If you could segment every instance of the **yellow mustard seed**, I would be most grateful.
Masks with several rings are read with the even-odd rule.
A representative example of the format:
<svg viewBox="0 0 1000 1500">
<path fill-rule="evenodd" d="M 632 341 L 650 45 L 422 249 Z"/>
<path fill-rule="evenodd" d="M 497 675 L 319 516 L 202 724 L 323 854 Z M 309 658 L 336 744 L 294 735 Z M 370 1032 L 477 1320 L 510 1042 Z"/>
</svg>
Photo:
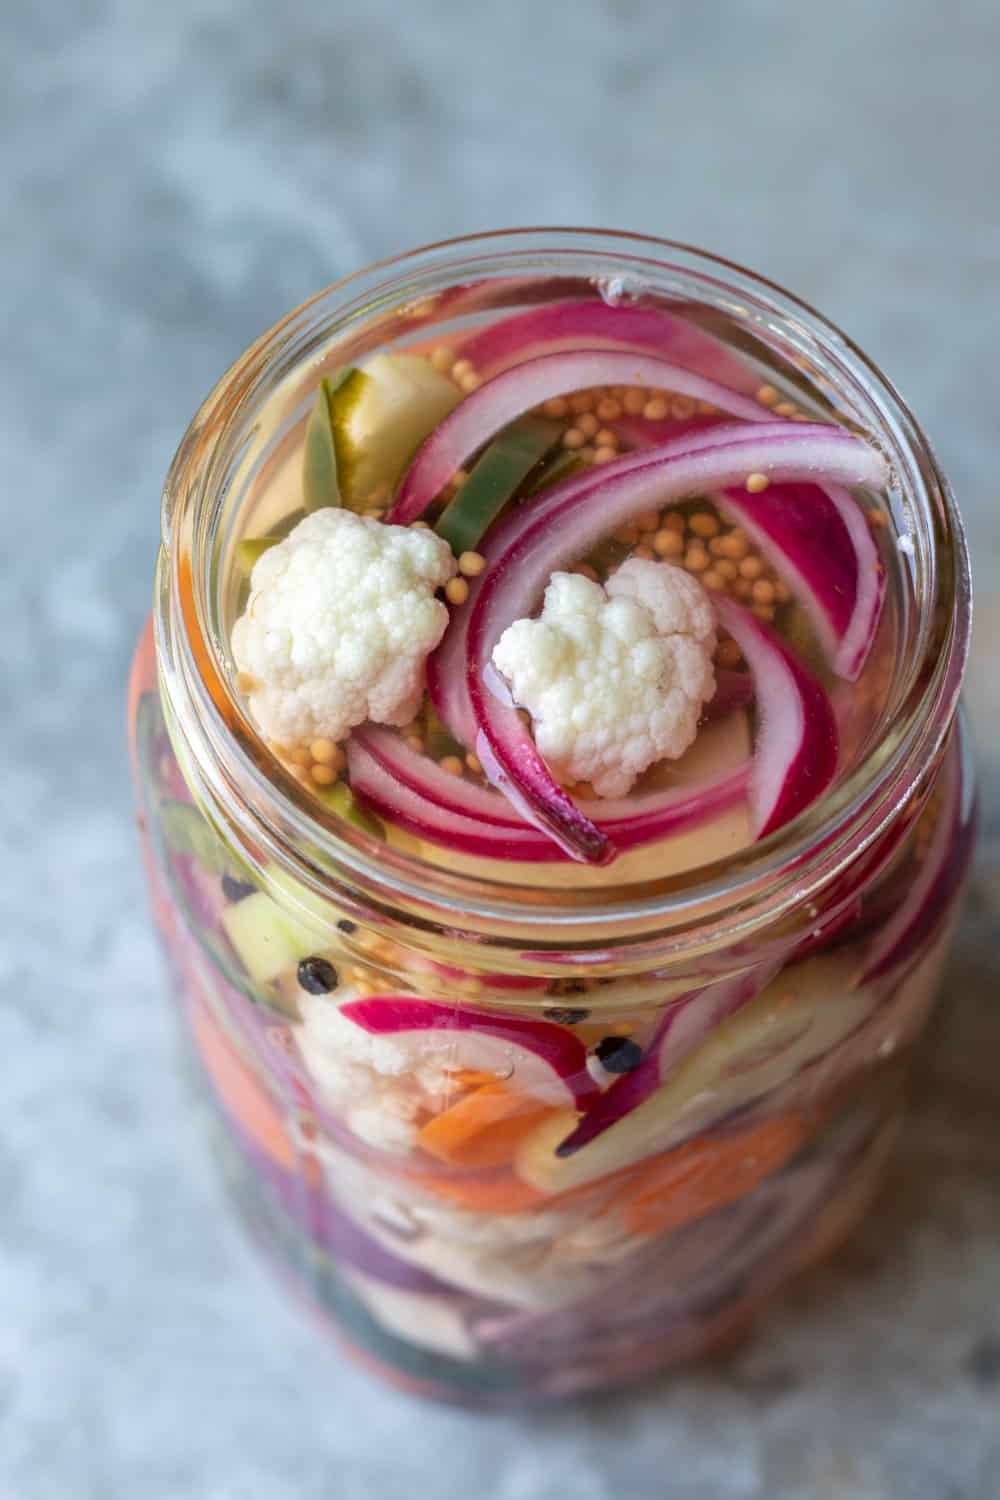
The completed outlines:
<svg viewBox="0 0 1000 1500">
<path fill-rule="evenodd" d="M 756 603 L 772 605 L 776 597 L 774 585 L 766 579 L 762 578 L 753 583 L 752 592 L 752 598 Z"/>
<path fill-rule="evenodd" d="M 690 397 L 677 395 L 672 398 L 670 406 L 670 412 L 672 417 L 677 420 L 687 420 L 695 414 L 696 402 Z"/>
<path fill-rule="evenodd" d="M 435 348 L 430 355 L 430 362 L 433 369 L 440 373 L 448 374 L 453 370 L 454 356 L 451 349 L 443 345 Z"/>
<path fill-rule="evenodd" d="M 596 403 L 591 392 L 587 391 L 580 391 L 575 393 L 568 398 L 568 403 L 570 411 L 577 415 L 590 412 Z"/>
<path fill-rule="evenodd" d="M 310 774 L 314 783 L 321 786 L 328 786 L 333 784 L 337 781 L 338 773 L 331 765 L 317 763 L 312 765 Z"/>
<path fill-rule="evenodd" d="M 630 387 L 626 390 L 622 402 L 625 412 L 631 415 L 641 415 L 648 399 L 646 392 L 641 388 Z"/>
<path fill-rule="evenodd" d="M 486 565 L 485 558 L 476 551 L 466 551 L 461 554 L 458 560 L 459 572 L 466 577 L 477 577 L 484 571 Z"/>
<path fill-rule="evenodd" d="M 574 426 L 569 428 L 563 433 L 561 441 L 564 448 L 572 451 L 582 449 L 586 444 L 586 436 L 578 427 Z"/>
<path fill-rule="evenodd" d="M 472 772 L 476 774 L 481 774 L 482 770 L 482 764 L 474 753 L 470 752 L 465 755 L 465 766 Z"/>
<path fill-rule="evenodd" d="M 326 738 L 316 738 L 309 744 L 309 754 L 315 763 L 332 765 L 335 761 L 338 747 L 332 739 Z"/>
<path fill-rule="evenodd" d="M 453 378 L 460 382 L 464 376 L 474 373 L 474 367 L 471 361 L 466 358 L 461 358 L 454 362 L 451 371 Z"/>
<path fill-rule="evenodd" d="M 798 409 L 793 402 L 785 401 L 780 401 L 774 408 L 775 413 L 780 416 L 787 417 L 792 417 L 798 414 Z"/>
<path fill-rule="evenodd" d="M 754 554 L 745 558 L 740 562 L 739 569 L 740 575 L 745 579 L 754 580 L 759 578 L 764 571 L 764 565 L 762 559 Z"/>
<path fill-rule="evenodd" d="M 618 456 L 615 449 L 613 447 L 601 445 L 595 448 L 593 452 L 592 462 L 596 464 L 601 465 L 611 462 Z"/>
<path fill-rule="evenodd" d="M 655 509 L 650 509 L 640 514 L 636 519 L 636 523 L 640 531 L 644 533 L 649 532 L 656 532 L 659 528 L 659 512 Z"/>
<path fill-rule="evenodd" d="M 587 438 L 594 438 L 599 429 L 599 422 L 591 410 L 584 413 L 580 416 L 575 424 L 580 431 L 584 433 Z"/>
<path fill-rule="evenodd" d="M 632 556 L 644 560 L 655 560 L 655 555 L 651 547 L 645 544 L 640 544 L 634 548 Z"/>
<path fill-rule="evenodd" d="M 773 606 L 765 604 L 753 604 L 752 609 L 753 613 L 759 618 L 766 621 L 773 621 L 775 613 Z"/>
<path fill-rule="evenodd" d="M 654 396 L 645 403 L 642 414 L 644 419 L 652 421 L 661 420 L 667 417 L 669 409 L 667 401 L 661 396 Z"/>
<path fill-rule="evenodd" d="M 569 412 L 569 406 L 567 400 L 562 397 L 554 397 L 544 402 L 542 408 L 544 416 L 554 419 L 565 418 Z"/>
<path fill-rule="evenodd" d="M 654 551 L 661 557 L 678 557 L 684 552 L 684 541 L 682 535 L 672 528 L 663 528 L 655 533 L 653 540 Z"/>
<path fill-rule="evenodd" d="M 702 575 L 702 582 L 707 589 L 721 591 L 725 589 L 726 585 L 725 580 L 716 568 L 709 568 Z"/>
<path fill-rule="evenodd" d="M 723 557 L 718 559 L 715 564 L 715 569 L 725 580 L 730 581 L 734 579 L 738 576 L 738 568 L 735 562 L 727 558 Z"/>
<path fill-rule="evenodd" d="M 622 414 L 622 407 L 620 401 L 611 396 L 605 396 L 597 403 L 596 414 L 601 422 L 612 422 L 618 420 Z"/>
<path fill-rule="evenodd" d="M 465 393 L 470 394 L 480 387 L 482 382 L 480 377 L 471 371 L 458 378 L 458 382 L 461 388 Z"/>
<path fill-rule="evenodd" d="M 761 404 L 767 407 L 773 407 L 777 402 L 779 398 L 779 393 L 776 388 L 769 384 L 763 384 L 756 390 L 756 400 Z"/>
<path fill-rule="evenodd" d="M 762 492 L 768 487 L 770 481 L 767 475 L 759 471 L 755 471 L 748 475 L 745 486 L 748 492 L 754 494 Z"/>
<path fill-rule="evenodd" d="M 675 531 L 680 535 L 684 534 L 687 525 L 684 515 L 678 511 L 670 511 L 663 518 L 663 523 L 664 528 Z"/>
<path fill-rule="evenodd" d="M 464 769 L 464 765 L 462 760 L 456 755 L 450 755 L 442 758 L 439 763 L 441 769 L 450 774 L 456 776 L 462 776 Z"/>
<path fill-rule="evenodd" d="M 720 525 L 717 519 L 709 513 L 699 511 L 691 516 L 688 523 L 690 530 L 697 536 L 703 539 L 716 537 L 720 530 Z"/>
<path fill-rule="evenodd" d="M 618 444 L 618 438 L 616 433 L 612 430 L 608 428 L 599 428 L 594 435 L 594 439 L 595 443 L 598 447 L 605 446 L 613 448 L 617 448 Z"/>
<path fill-rule="evenodd" d="M 684 557 L 684 567 L 691 572 L 699 573 L 708 569 L 710 561 L 707 551 L 701 544 L 696 542 L 689 546 Z"/>
<path fill-rule="evenodd" d="M 449 603 L 459 606 L 465 603 L 468 597 L 469 590 L 468 583 L 462 577 L 454 577 L 445 585 L 445 595 Z"/>
</svg>

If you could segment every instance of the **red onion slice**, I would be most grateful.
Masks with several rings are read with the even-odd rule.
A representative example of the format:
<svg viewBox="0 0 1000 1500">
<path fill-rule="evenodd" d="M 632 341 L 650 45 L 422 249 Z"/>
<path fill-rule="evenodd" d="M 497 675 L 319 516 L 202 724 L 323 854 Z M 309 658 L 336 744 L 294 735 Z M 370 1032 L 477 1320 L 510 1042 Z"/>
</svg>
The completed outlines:
<svg viewBox="0 0 1000 1500">
<path fill-rule="evenodd" d="M 598 864 L 614 857 L 608 838 L 571 801 L 555 781 L 512 705 L 487 686 L 492 651 L 504 630 L 515 620 L 532 614 L 551 572 L 589 551 L 603 537 L 654 504 L 663 505 L 694 493 L 721 488 L 755 470 L 781 481 L 817 477 L 852 484 L 877 484 L 885 478 L 885 463 L 873 448 L 841 429 L 809 424 L 768 425 L 765 437 L 734 425 L 703 436 L 698 446 L 621 472 L 588 490 L 543 508 L 483 577 L 467 630 L 467 686 L 478 728 L 476 752 L 489 777 L 507 794 L 516 792 L 521 810 L 573 857 Z M 739 642 L 754 674 L 764 725 L 754 781 L 758 837 L 791 818 L 828 785 L 836 765 L 836 726 L 826 694 L 775 635 L 729 600 L 717 600 L 720 619 Z"/>
<path fill-rule="evenodd" d="M 863 969 L 856 982 L 859 988 L 877 979 L 900 972 L 923 952 L 950 905 L 967 871 L 974 842 L 976 823 L 975 805 L 963 809 L 963 799 L 970 788 L 964 787 L 960 766 L 952 762 L 934 832 L 906 897 L 875 939 L 867 953 Z"/>
<path fill-rule="evenodd" d="M 828 787 L 836 772 L 838 756 L 838 733 L 832 706 L 823 687 L 774 631 L 732 600 L 720 597 L 714 601 L 718 618 L 740 646 L 755 680 L 759 720 L 750 795 L 756 835 L 763 838 L 795 817 Z"/>
<path fill-rule="evenodd" d="M 347 749 L 352 788 L 373 810 L 415 836 L 475 857 L 536 863 L 558 861 L 566 856 L 558 846 L 519 816 L 504 797 L 448 774 L 388 732 L 369 727 L 350 736 Z M 744 799 L 750 777 L 750 765 L 741 765 L 711 780 L 633 797 L 599 802 L 600 826 L 622 851 L 701 824 Z"/>
<path fill-rule="evenodd" d="M 860 509 L 849 493 L 835 486 L 825 489 L 813 484 L 783 484 L 752 494 L 744 488 L 729 488 L 715 497 L 718 509 L 741 527 L 789 584 L 809 612 L 835 673 L 853 681 L 862 669 L 876 631 L 885 593 L 885 575 L 873 537 Z"/>
<path fill-rule="evenodd" d="M 411 1040 L 416 1065 L 425 1057 L 445 1057 L 448 1067 L 495 1073 L 498 1079 L 514 1079 L 514 1086 L 535 1098 L 558 1107 L 583 1107 L 598 1090 L 587 1070 L 586 1047 L 572 1031 L 551 1022 L 402 996 L 381 995 L 372 998 L 348 1002 L 340 1007 L 340 1015 L 371 1034 Z"/>
<path fill-rule="evenodd" d="M 598 350 L 584 350 L 549 355 L 529 360 L 493 378 L 463 400 L 424 441 L 403 478 L 394 504 L 386 519 L 390 524 L 409 524 L 418 519 L 459 468 L 503 427 L 549 399 L 599 385 L 623 385 L 670 389 L 713 404 L 731 415 L 759 422 L 762 408 L 755 402 L 682 367 L 650 355 Z"/>
<path fill-rule="evenodd" d="M 509 366 L 560 346 L 627 346 L 656 353 L 735 390 L 751 394 L 759 383 L 750 366 L 732 353 L 727 346 L 685 318 L 665 309 L 640 306 L 612 306 L 595 298 L 563 301 L 503 318 L 471 334 L 459 345 L 458 353 L 471 361 L 480 377 L 490 378 Z"/>
</svg>

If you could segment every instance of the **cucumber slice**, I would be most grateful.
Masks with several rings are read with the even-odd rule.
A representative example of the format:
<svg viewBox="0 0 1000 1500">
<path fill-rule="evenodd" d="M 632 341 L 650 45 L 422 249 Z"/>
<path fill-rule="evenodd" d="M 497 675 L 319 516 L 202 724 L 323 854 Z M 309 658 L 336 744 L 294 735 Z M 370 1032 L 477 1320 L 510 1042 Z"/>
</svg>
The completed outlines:
<svg viewBox="0 0 1000 1500">
<path fill-rule="evenodd" d="M 307 513 L 326 507 L 338 507 L 341 502 L 336 445 L 334 434 L 334 406 L 339 388 L 346 384 L 356 372 L 349 370 L 338 375 L 332 380 L 325 378 L 321 380 L 307 426 L 303 455 L 302 489 L 304 506 Z"/>
<path fill-rule="evenodd" d="M 555 423 L 528 417 L 514 422 L 495 440 L 486 447 L 460 491 L 444 510 L 435 528 L 438 534 L 449 543 L 456 556 L 477 546 L 486 531 L 526 478 L 558 440 L 562 429 Z"/>
<path fill-rule="evenodd" d="M 756 999 L 723 1024 L 645 1100 L 571 1156 L 560 1158 L 551 1120 L 523 1142 L 516 1161 L 517 1174 L 541 1191 L 558 1193 L 589 1182 L 665 1150 L 717 1125 L 740 1109 L 761 1100 L 841 1044 L 866 1023 L 882 997 L 878 987 L 852 988 L 852 962 L 839 955 L 817 958 L 779 975 Z"/>
<path fill-rule="evenodd" d="M 303 919 L 288 914 L 265 892 L 258 892 L 225 909 L 221 918 L 221 925 L 249 975 L 257 984 L 266 984 L 297 965 L 300 960 L 322 949 L 327 940 L 326 932 Z"/>
<path fill-rule="evenodd" d="M 371 496 L 382 488 L 391 491 L 407 461 L 419 445 L 461 399 L 461 391 L 420 356 L 401 354 L 376 354 L 362 370 L 351 370 L 328 400 L 341 499 L 343 503 L 356 510 L 364 509 Z"/>
</svg>

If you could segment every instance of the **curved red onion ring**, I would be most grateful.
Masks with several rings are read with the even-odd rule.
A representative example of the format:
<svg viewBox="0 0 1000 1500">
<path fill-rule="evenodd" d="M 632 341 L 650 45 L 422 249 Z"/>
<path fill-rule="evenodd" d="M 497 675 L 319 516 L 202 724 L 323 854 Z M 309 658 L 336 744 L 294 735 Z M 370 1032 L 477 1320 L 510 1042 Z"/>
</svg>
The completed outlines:
<svg viewBox="0 0 1000 1500">
<path fill-rule="evenodd" d="M 638 305 L 614 306 L 595 298 L 562 301 L 500 319 L 471 334 L 458 345 L 458 353 L 471 361 L 480 377 L 490 378 L 509 366 L 559 345 L 626 346 L 656 353 L 735 390 L 751 395 L 759 381 L 748 364 L 734 356 L 726 345 L 685 318 L 665 309 Z"/>
<path fill-rule="evenodd" d="M 808 610 L 835 673 L 851 681 L 857 678 L 865 662 L 876 630 L 885 593 L 885 575 L 873 537 L 859 507 L 850 494 L 835 485 L 826 489 L 814 484 L 782 484 L 752 494 L 744 488 L 729 488 L 714 497 L 718 509 L 741 527 L 787 581 Z"/>
<path fill-rule="evenodd" d="M 477 724 L 476 752 L 488 776 L 508 795 L 516 795 L 520 810 L 575 858 L 602 864 L 614 856 L 610 841 L 557 784 L 512 705 L 486 685 L 494 645 L 512 621 L 532 614 L 550 574 L 570 559 L 586 554 L 597 541 L 654 504 L 662 505 L 694 493 L 721 488 L 756 471 L 776 480 L 819 478 L 851 484 L 876 484 L 885 478 L 885 463 L 874 449 L 842 429 L 807 424 L 769 425 L 763 438 L 735 425 L 704 436 L 701 445 L 623 472 L 574 497 L 539 508 L 533 524 L 526 527 L 484 576 L 468 623 L 466 681 Z M 757 696 L 765 719 L 774 721 L 762 744 L 763 762 L 756 780 L 757 831 L 763 836 L 797 813 L 828 784 L 834 770 L 836 737 L 832 711 L 822 689 L 779 641 L 730 601 L 719 601 L 721 622 L 735 634 L 757 679 Z M 769 699 L 798 714 L 798 734 L 791 749 L 782 711 L 769 712 Z M 791 775 L 776 776 L 780 765 Z"/>
<path fill-rule="evenodd" d="M 419 448 L 401 482 L 397 497 L 386 519 L 389 524 L 410 524 L 419 518 L 460 467 L 504 426 L 549 399 L 598 385 L 623 385 L 671 389 L 712 404 L 734 416 L 759 421 L 762 412 L 758 403 L 682 367 L 647 354 L 599 350 L 582 350 L 541 356 L 518 365 L 486 382 L 443 419 Z"/>
<path fill-rule="evenodd" d="M 389 732 L 369 726 L 353 734 L 346 745 L 352 788 L 372 809 L 413 835 L 476 857 L 537 863 L 558 861 L 566 856 L 554 842 L 521 818 L 501 795 L 448 774 Z M 720 814 L 744 798 L 750 778 L 749 763 L 701 783 L 592 804 L 600 814 L 599 825 L 621 850 L 637 847 Z"/>
</svg>

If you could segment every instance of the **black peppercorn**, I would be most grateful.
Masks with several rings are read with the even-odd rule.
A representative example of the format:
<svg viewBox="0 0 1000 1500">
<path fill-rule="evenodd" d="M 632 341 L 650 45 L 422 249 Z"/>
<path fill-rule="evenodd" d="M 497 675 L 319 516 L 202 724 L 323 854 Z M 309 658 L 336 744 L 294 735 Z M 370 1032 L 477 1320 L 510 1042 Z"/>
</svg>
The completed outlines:
<svg viewBox="0 0 1000 1500">
<path fill-rule="evenodd" d="M 239 879 L 225 872 L 220 879 L 223 893 L 229 902 L 235 903 L 243 900 L 255 893 L 256 887 L 251 883 Z"/>
<path fill-rule="evenodd" d="M 642 1049 L 630 1039 L 622 1036 L 611 1035 L 602 1039 L 595 1048 L 595 1054 L 607 1072 L 615 1074 L 627 1073 L 635 1068 L 642 1058 Z"/>
<path fill-rule="evenodd" d="M 336 969 L 328 960 L 318 956 L 311 956 L 301 960 L 298 965 L 297 974 L 299 985 L 309 993 L 316 995 L 329 993 L 338 987 L 338 977 Z"/>
<path fill-rule="evenodd" d="M 340 931 L 347 935 L 353 934 L 357 929 L 357 924 L 351 920 L 346 918 L 342 918 L 337 921 L 337 926 Z"/>
</svg>

